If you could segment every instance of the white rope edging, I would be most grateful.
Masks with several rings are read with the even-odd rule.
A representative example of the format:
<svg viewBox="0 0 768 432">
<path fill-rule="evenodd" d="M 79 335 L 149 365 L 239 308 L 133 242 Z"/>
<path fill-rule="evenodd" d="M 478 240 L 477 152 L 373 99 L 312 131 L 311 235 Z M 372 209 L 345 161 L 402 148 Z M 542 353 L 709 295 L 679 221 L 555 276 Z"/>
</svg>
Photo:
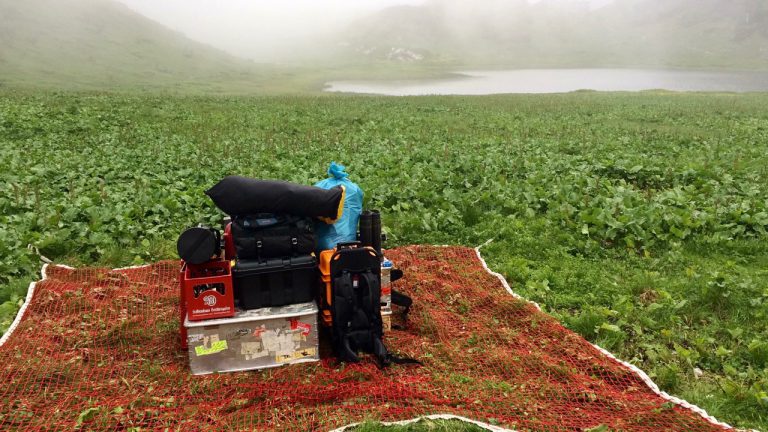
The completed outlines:
<svg viewBox="0 0 768 432">
<path fill-rule="evenodd" d="M 380 423 L 386 426 L 402 426 L 418 422 L 425 419 L 440 420 L 458 420 L 476 425 L 477 426 L 492 432 L 517 432 L 514 430 L 508 429 L 492 425 L 467 418 L 460 416 L 448 414 L 437 414 L 435 415 L 427 415 L 407 420 L 390 422 L 382 422 Z M 361 425 L 363 423 L 355 423 L 335 429 L 329 432 L 344 432 L 350 429 Z"/>
<path fill-rule="evenodd" d="M 489 239 L 489 240 L 474 249 L 484 269 L 489 273 L 497 278 L 502 284 L 508 293 L 517 299 L 527 302 L 535 306 L 537 310 L 542 311 L 542 308 L 535 302 L 524 298 L 518 294 L 513 291 L 511 287 L 508 283 L 506 279 L 500 274 L 490 269 L 481 254 L 480 249 L 488 244 L 492 243 L 493 239 Z"/>
<path fill-rule="evenodd" d="M 27 309 L 30 304 L 35 291 L 36 286 L 38 282 L 31 282 L 24 302 L 18 311 L 14 320 L 8 329 L 0 339 L 0 347 L 2 347 L 7 341 L 11 335 L 18 326 Z M 44 281 L 47 277 L 46 271 L 49 264 L 45 263 L 41 269 L 41 281 Z"/>
<path fill-rule="evenodd" d="M 144 264 L 146 265 L 142 265 L 123 267 L 111 269 L 114 271 L 122 271 L 129 270 L 140 269 L 144 268 L 151 267 L 151 264 Z"/>
<path fill-rule="evenodd" d="M 605 349 L 594 344 L 590 344 L 604 355 L 628 368 L 633 372 L 655 393 L 664 399 L 689 410 L 699 415 L 707 421 L 715 425 L 731 429 L 735 429 L 734 427 L 726 423 L 718 421 L 717 419 L 710 415 L 703 409 L 682 399 L 672 396 L 661 390 L 658 386 L 646 373 L 636 366 L 619 359 L 614 355 Z M 535 306 L 538 310 L 542 310 L 540 306 L 535 302 L 524 298 L 513 291 L 504 276 L 490 269 L 481 254 L 480 249 L 493 241 L 492 238 L 483 244 L 475 248 L 476 254 L 485 270 L 489 273 L 498 278 L 508 292 L 516 298 L 527 302 Z M 760 432 L 753 429 L 743 431 Z"/>
<path fill-rule="evenodd" d="M 19 325 L 26 311 L 30 304 L 35 292 L 37 284 L 46 280 L 47 278 L 47 270 L 50 264 L 51 265 L 69 270 L 75 270 L 74 267 L 62 264 L 56 264 L 45 262 L 41 269 L 41 279 L 35 282 L 30 283 L 25 300 L 16 314 L 14 320 L 7 330 L 0 339 L 0 348 L 4 345 Z M 148 266 L 140 266 L 144 268 Z M 114 269 L 118 271 L 122 269 Z"/>
</svg>

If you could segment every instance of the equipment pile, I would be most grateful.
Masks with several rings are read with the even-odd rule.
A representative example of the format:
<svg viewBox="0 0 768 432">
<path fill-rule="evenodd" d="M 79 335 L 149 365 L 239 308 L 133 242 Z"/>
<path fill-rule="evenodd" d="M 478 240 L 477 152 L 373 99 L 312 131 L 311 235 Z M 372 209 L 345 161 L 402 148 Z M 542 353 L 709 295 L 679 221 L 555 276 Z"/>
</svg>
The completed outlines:
<svg viewBox="0 0 768 432">
<path fill-rule="evenodd" d="M 248 370 L 320 360 L 320 340 L 328 340 L 336 357 L 345 362 L 359 362 L 359 352 L 372 354 L 380 368 L 395 363 L 419 363 L 415 360 L 393 356 L 382 343 L 384 333 L 392 328 L 392 304 L 402 306 L 404 317 L 413 303 L 408 296 L 392 291 L 390 284 L 404 275 L 383 254 L 380 212 L 362 210 L 363 191 L 350 181 L 342 166 L 332 163 L 328 173 L 332 176 L 312 187 L 277 181 L 258 180 L 235 176 L 226 178 L 205 192 L 226 215 L 221 230 L 201 226 L 185 230 L 178 239 L 177 248 L 182 261 L 179 277 L 180 295 L 180 331 L 182 348 L 188 349 L 192 374 Z"/>
</svg>

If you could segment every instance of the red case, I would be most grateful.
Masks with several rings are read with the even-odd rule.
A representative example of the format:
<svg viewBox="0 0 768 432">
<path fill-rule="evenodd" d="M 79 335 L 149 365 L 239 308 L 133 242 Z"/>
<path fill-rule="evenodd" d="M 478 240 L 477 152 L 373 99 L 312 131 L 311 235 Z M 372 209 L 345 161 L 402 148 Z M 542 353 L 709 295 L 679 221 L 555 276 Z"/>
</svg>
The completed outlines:
<svg viewBox="0 0 768 432">
<path fill-rule="evenodd" d="M 231 222 L 226 225 L 224 232 L 224 237 L 223 235 L 224 243 L 224 258 L 229 261 L 236 259 L 236 250 L 231 232 L 232 226 Z"/>
<path fill-rule="evenodd" d="M 232 274 L 230 261 L 218 260 L 199 265 L 190 265 L 183 262 L 180 274 L 180 332 L 182 348 L 186 348 L 186 329 L 184 325 L 185 318 L 194 321 L 233 317 L 235 312 Z M 215 288 L 221 289 L 224 293 L 218 292 Z"/>
</svg>

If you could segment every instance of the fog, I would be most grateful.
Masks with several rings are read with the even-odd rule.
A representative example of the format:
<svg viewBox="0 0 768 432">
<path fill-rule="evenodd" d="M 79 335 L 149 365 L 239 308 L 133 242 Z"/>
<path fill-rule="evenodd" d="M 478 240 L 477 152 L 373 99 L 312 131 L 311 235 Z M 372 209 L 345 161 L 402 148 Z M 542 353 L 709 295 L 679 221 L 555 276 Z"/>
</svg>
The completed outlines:
<svg viewBox="0 0 768 432">
<path fill-rule="evenodd" d="M 305 53 L 302 48 L 313 49 L 315 44 L 335 37 L 353 23 L 374 13 L 395 6 L 415 6 L 428 4 L 445 6 L 454 18 L 484 10 L 492 11 L 502 3 L 515 3 L 507 0 L 481 0 L 472 2 L 449 0 L 249 0 L 118 0 L 132 9 L 195 40 L 215 46 L 237 56 L 262 62 L 283 61 L 290 60 Z M 607 4 L 614 0 L 544 0 L 555 5 L 587 4 L 594 8 Z M 532 4 L 543 0 L 531 0 Z"/>
<path fill-rule="evenodd" d="M 32 69 L 44 77 L 47 71 L 65 71 L 71 76 L 80 76 L 86 64 L 94 76 L 148 79 L 152 72 L 162 72 L 171 82 L 175 73 L 234 74 L 243 69 L 271 70 L 272 65 L 260 69 L 234 57 L 262 63 L 279 63 L 278 69 L 298 65 L 305 69 L 369 72 L 410 69 L 404 65 L 443 71 L 509 68 L 576 68 L 613 67 L 753 69 L 768 70 L 768 0 L 327 0 L 0 0 L 0 75 L 25 78 Z"/>
<path fill-rule="evenodd" d="M 209 44 L 241 57 L 263 62 L 286 60 L 292 56 L 286 51 L 311 43 L 316 38 L 331 37 L 356 19 L 391 6 L 424 4 L 423 0 L 229 0 L 119 0 L 136 11 L 195 40 Z"/>
</svg>

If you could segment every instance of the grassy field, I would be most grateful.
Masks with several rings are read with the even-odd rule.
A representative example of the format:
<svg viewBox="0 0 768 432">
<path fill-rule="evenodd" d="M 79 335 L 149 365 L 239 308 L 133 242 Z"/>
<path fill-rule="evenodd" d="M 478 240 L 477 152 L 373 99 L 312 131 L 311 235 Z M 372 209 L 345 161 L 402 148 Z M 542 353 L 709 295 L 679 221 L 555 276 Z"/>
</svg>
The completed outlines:
<svg viewBox="0 0 768 432">
<path fill-rule="evenodd" d="M 367 206 L 382 210 L 391 245 L 416 243 L 477 245 L 495 239 L 483 252 L 493 268 L 503 273 L 517 292 L 537 302 L 575 331 L 649 372 L 664 390 L 689 400 L 735 426 L 768 428 L 768 189 L 768 95 L 640 93 L 626 94 L 575 93 L 566 95 L 397 98 L 337 96 L 257 97 L 192 97 L 82 93 L 0 92 L 0 316 L 0 328 L 7 329 L 40 265 L 31 245 L 58 263 L 119 266 L 175 257 L 175 238 L 187 225 L 218 221 L 220 215 L 202 191 L 228 173 L 311 183 L 323 178 L 329 161 L 341 161 L 365 190 Z"/>
</svg>

